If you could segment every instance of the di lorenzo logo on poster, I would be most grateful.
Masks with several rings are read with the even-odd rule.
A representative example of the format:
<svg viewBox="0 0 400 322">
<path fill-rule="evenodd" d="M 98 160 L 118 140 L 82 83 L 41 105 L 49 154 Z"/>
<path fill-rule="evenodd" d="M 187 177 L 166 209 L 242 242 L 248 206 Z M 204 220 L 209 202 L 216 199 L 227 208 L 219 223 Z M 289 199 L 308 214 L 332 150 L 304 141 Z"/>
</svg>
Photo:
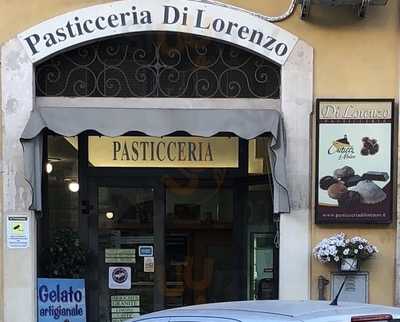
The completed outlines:
<svg viewBox="0 0 400 322">
<path fill-rule="evenodd" d="M 86 322 L 85 284 L 83 279 L 52 279 L 40 278 L 38 281 L 38 310 L 39 322 L 46 322 L 63 321 L 74 322 Z"/>
</svg>

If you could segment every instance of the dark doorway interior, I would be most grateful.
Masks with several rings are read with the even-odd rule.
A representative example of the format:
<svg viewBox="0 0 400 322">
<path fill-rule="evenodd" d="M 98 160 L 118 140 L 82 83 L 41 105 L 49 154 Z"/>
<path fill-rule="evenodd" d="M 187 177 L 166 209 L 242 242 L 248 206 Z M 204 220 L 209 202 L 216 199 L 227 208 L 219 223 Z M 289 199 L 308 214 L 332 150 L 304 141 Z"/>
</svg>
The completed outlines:
<svg viewBox="0 0 400 322">
<path fill-rule="evenodd" d="M 268 169 L 257 175 L 250 167 L 252 154 L 257 155 L 257 146 L 263 147 L 263 139 L 258 142 L 239 140 L 239 167 L 234 169 L 110 168 L 92 167 L 88 160 L 88 133 L 76 138 L 68 139 L 58 136 L 49 135 L 45 147 L 45 160 L 52 164 L 52 171 L 47 171 L 44 186 L 45 208 L 39 223 L 39 244 L 42 251 L 39 255 L 39 276 L 44 277 L 82 277 L 86 279 L 88 314 L 88 321 L 112 321 L 117 319 L 116 312 L 124 311 L 127 315 L 143 314 L 162 309 L 203 303 L 251 299 L 274 299 L 278 297 L 278 251 L 275 241 L 277 233 L 272 211 L 271 187 Z M 81 275 L 76 272 L 69 276 L 58 276 L 49 262 L 46 252 L 53 244 L 59 230 L 68 228 L 74 232 L 87 255 Z M 131 268 L 131 284 L 129 289 L 111 289 L 109 282 L 110 267 L 122 266 Z M 115 307 L 124 296 L 132 305 L 124 309 Z M 72 192 L 70 183 L 79 183 L 79 191 Z M 144 250 L 152 252 L 145 254 L 141 254 Z"/>
<path fill-rule="evenodd" d="M 43 211 L 38 222 L 38 273 L 42 277 L 86 278 L 88 322 L 120 322 L 136 314 L 142 314 L 165 308 L 209 302 L 245 299 L 272 299 L 278 297 L 278 256 L 276 223 L 272 213 L 272 191 L 265 136 L 250 141 L 240 140 L 238 166 L 234 168 L 142 168 L 99 167 L 89 163 L 88 148 L 88 137 L 99 133 L 82 133 L 78 137 L 66 138 L 47 133 L 44 149 Z M 114 97 L 203 98 L 264 98 L 276 99 L 280 97 L 281 71 L 279 66 L 244 48 L 237 47 L 208 38 L 180 33 L 146 32 L 101 40 L 60 54 L 37 65 L 35 71 L 36 95 L 51 97 Z M 109 286 L 109 269 L 116 266 L 122 266 L 131 269 L 131 282 L 128 289 L 114 289 Z M 153 260 L 140 255 L 140 248 L 152 250 Z"/>
</svg>

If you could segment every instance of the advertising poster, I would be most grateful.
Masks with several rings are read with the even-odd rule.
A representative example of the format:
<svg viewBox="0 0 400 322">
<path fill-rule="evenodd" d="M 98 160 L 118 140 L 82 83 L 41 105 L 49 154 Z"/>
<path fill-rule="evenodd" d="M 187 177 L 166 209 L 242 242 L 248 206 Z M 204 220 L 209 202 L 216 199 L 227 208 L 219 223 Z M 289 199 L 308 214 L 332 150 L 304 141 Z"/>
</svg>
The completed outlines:
<svg viewBox="0 0 400 322">
<path fill-rule="evenodd" d="M 80 322 L 86 322 L 86 311 L 85 288 L 85 283 L 83 279 L 56 279 L 38 278 L 38 322 L 53 322 L 57 321 Z"/>
<path fill-rule="evenodd" d="M 393 197 L 393 172 L 392 168 L 393 152 L 393 123 L 394 117 L 393 100 L 324 100 L 317 100 L 317 143 L 316 184 L 316 203 L 315 215 L 317 224 L 332 223 L 391 223 L 392 219 Z"/>
</svg>

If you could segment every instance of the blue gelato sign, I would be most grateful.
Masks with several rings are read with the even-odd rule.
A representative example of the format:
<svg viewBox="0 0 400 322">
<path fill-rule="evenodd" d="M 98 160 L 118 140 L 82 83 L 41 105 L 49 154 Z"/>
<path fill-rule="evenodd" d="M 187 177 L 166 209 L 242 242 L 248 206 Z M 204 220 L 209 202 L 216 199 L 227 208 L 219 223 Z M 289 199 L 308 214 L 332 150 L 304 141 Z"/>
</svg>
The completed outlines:
<svg viewBox="0 0 400 322">
<path fill-rule="evenodd" d="M 38 322 L 86 322 L 85 284 L 83 279 L 54 279 L 38 278 Z"/>
</svg>

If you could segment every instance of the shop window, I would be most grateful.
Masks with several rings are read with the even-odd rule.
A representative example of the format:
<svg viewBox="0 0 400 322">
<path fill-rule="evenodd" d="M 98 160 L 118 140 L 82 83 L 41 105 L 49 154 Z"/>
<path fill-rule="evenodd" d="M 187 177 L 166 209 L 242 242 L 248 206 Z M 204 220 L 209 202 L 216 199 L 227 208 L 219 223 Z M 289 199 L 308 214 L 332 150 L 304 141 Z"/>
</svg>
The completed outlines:
<svg viewBox="0 0 400 322">
<path fill-rule="evenodd" d="M 47 144 L 48 156 L 46 166 L 47 181 L 49 193 L 47 195 L 47 209 L 50 227 L 53 232 L 61 228 L 68 228 L 77 232 L 79 223 L 78 220 L 78 196 L 79 187 L 78 176 L 78 142 L 77 137 L 68 138 L 60 136 L 48 136 Z"/>
<path fill-rule="evenodd" d="M 274 286 L 274 280 L 277 280 L 277 253 L 276 248 L 278 242 L 276 232 L 274 228 L 273 216 L 267 215 L 272 213 L 272 198 L 270 186 L 265 184 L 256 184 L 248 186 L 247 207 L 247 237 L 249 268 L 249 272 L 248 276 L 249 280 L 248 286 L 249 296 L 250 299 L 272 299 L 277 297 L 277 290 Z"/>
<path fill-rule="evenodd" d="M 146 272 L 145 259 L 140 253 L 143 246 L 153 249 L 154 241 L 153 223 L 154 211 L 154 191 L 150 188 L 116 187 L 99 186 L 97 190 L 98 206 L 97 216 L 98 220 L 98 236 L 96 268 L 97 283 L 99 290 L 99 315 L 102 321 L 108 321 L 113 306 L 109 299 L 125 296 L 129 298 L 136 297 L 140 304 L 137 310 L 142 314 L 154 311 L 153 299 L 154 277 L 154 272 Z M 131 289 L 123 290 L 114 290 L 109 285 L 109 266 L 119 266 L 130 267 L 132 273 L 131 282 L 134 286 L 134 293 Z M 132 307 L 130 313 L 136 311 Z"/>
<path fill-rule="evenodd" d="M 166 307 L 176 307 L 196 303 L 218 302 L 237 299 L 235 286 L 232 282 L 234 274 L 238 274 L 234 267 L 234 244 L 233 240 L 234 212 L 234 189 L 215 186 L 207 188 L 194 184 L 186 183 L 179 187 L 171 186 L 167 187 L 166 198 L 167 233 L 166 256 Z"/>
<path fill-rule="evenodd" d="M 270 162 L 268 154 L 268 151 L 271 138 L 269 137 L 261 136 L 254 139 L 248 140 L 248 171 L 249 175 L 265 175 L 270 174 Z"/>
<path fill-rule="evenodd" d="M 77 137 L 67 137 L 49 135 L 45 137 L 46 141 L 47 155 L 45 159 L 44 184 L 44 189 L 47 193 L 44 194 L 44 205 L 43 214 L 38 223 L 39 234 L 41 238 L 39 240 L 40 257 L 39 262 L 39 273 L 44 276 L 61 277 L 72 277 L 80 274 L 80 267 L 70 267 L 67 265 L 62 265 L 62 258 L 71 260 L 69 251 L 74 251 L 68 246 L 77 244 L 79 240 L 79 196 L 78 167 L 78 141 Z M 75 265 L 81 259 L 73 257 Z M 58 252 L 59 248 L 63 248 L 64 252 Z M 55 259 L 55 255 L 63 257 Z"/>
<path fill-rule="evenodd" d="M 73 242 L 79 242 L 78 236 L 85 239 L 84 250 L 87 262 L 77 262 L 85 270 L 58 274 L 49 269 L 51 260 L 44 251 L 39 254 L 39 277 L 80 277 L 85 279 L 87 299 L 88 321 L 111 322 L 119 311 L 126 310 L 127 318 L 161 309 L 204 303 L 251 299 L 276 299 L 278 282 L 277 231 L 273 218 L 272 191 L 267 148 L 268 137 L 260 137 L 250 141 L 224 135 L 214 137 L 222 140 L 217 147 L 223 147 L 220 152 L 225 158 L 232 152 L 231 168 L 205 167 L 173 167 L 115 166 L 104 159 L 106 149 L 102 143 L 123 142 L 139 138 L 149 146 L 161 138 L 127 136 L 115 138 L 107 138 L 83 134 L 79 139 L 84 147 L 79 150 L 80 170 L 78 182 L 78 139 L 49 135 L 47 141 L 44 212 L 39 221 L 39 249 L 48 250 L 54 246 L 59 229 L 72 232 Z M 111 285 L 110 273 L 116 267 L 122 267 L 131 272 L 125 289 Z M 185 141 L 197 144 L 205 138 L 177 137 L 163 137 L 164 142 Z M 65 249 L 63 263 L 76 256 Z M 83 190 L 79 185 L 72 189 L 70 183 L 82 184 Z M 121 305 L 121 298 L 127 299 L 126 307 Z M 233 149 L 226 148 L 232 143 Z"/>
</svg>

